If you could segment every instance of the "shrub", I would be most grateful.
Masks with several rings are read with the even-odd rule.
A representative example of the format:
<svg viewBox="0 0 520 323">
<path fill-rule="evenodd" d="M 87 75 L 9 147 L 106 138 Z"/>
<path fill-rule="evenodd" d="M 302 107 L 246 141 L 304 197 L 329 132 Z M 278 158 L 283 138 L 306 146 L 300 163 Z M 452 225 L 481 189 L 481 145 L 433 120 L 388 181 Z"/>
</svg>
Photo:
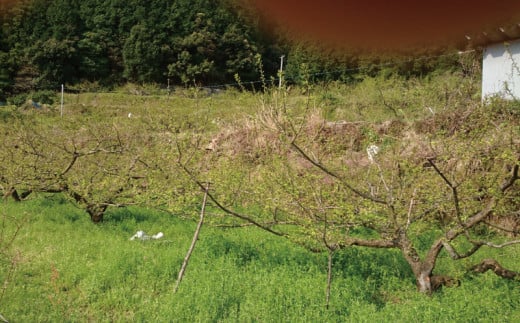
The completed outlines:
<svg viewBox="0 0 520 323">
<path fill-rule="evenodd" d="M 56 93 L 52 91 L 48 90 L 37 91 L 29 94 L 27 93 L 22 93 L 11 97 L 7 99 L 8 104 L 13 105 L 19 107 L 26 103 L 28 99 L 30 99 L 35 102 L 43 104 L 48 104 L 50 105 L 54 103 L 56 98 Z"/>
<path fill-rule="evenodd" d="M 56 96 L 55 92 L 48 90 L 44 90 L 35 92 L 31 95 L 31 99 L 35 102 L 38 102 L 42 104 L 53 104 L 55 101 Z"/>
<path fill-rule="evenodd" d="M 8 104 L 17 106 L 18 107 L 22 106 L 25 103 L 27 99 L 27 94 L 19 94 L 8 98 L 7 100 Z"/>
</svg>

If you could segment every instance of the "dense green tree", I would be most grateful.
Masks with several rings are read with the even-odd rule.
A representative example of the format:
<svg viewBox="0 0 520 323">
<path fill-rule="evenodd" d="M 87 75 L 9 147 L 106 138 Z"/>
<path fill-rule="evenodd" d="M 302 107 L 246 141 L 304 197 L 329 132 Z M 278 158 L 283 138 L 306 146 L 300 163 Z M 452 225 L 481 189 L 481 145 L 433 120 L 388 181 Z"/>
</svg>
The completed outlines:
<svg viewBox="0 0 520 323">
<path fill-rule="evenodd" d="M 271 56 L 269 40 L 260 36 L 253 21 L 246 18 L 244 7 L 238 11 L 238 3 L 234 1 L 183 0 L 171 1 L 161 0 L 145 2 L 140 1 L 58 0 L 23 0 L 6 10 L 2 20 L 2 53 L 2 71 L 3 79 L 15 79 L 14 85 L 10 87 L 8 83 L 2 81 L 2 88 L 13 92 L 29 90 L 36 87 L 52 88 L 61 83 L 75 83 L 83 80 L 103 82 L 107 85 L 122 81 L 139 82 L 165 82 L 167 77 L 181 84 L 191 83 L 204 84 L 231 81 L 238 72 L 244 81 L 258 76 L 254 58 L 256 54 Z M 264 62 L 271 62 L 277 59 L 264 58 Z M 267 67 L 267 71 L 276 73 L 276 69 Z"/>
<path fill-rule="evenodd" d="M 11 82 L 9 66 L 8 57 L 9 59 L 8 53 L 2 52 L 0 50 L 0 101 L 6 100 L 5 99 L 6 93 L 10 87 L 11 86 Z"/>
<path fill-rule="evenodd" d="M 5 36 L 3 32 L 0 31 L 0 101 L 5 100 L 5 95 L 8 90 L 12 84 L 11 80 L 11 76 L 12 72 L 11 69 L 11 65 L 9 57 L 8 49 L 4 40 Z M 3 20 L 0 16 L 0 23 L 1 25 Z"/>
<path fill-rule="evenodd" d="M 28 49 L 28 53 L 32 58 L 32 63 L 39 69 L 38 85 L 47 88 L 57 87 L 60 84 L 77 81 L 79 61 L 77 54 L 76 43 L 72 40 L 60 40 L 53 38 L 43 41 L 37 41 L 33 46 Z"/>
<path fill-rule="evenodd" d="M 90 80 L 92 81 L 109 78 L 111 70 L 111 60 L 109 54 L 109 46 L 104 42 L 106 34 L 99 32 L 89 32 L 84 33 L 82 38 L 78 42 L 78 54 L 80 62 L 78 68 L 79 75 L 84 79 Z"/>
<path fill-rule="evenodd" d="M 99 80 L 108 83 L 120 82 L 124 68 L 122 50 L 127 37 L 124 28 L 130 29 L 134 24 L 132 11 L 121 1 L 111 1 L 93 0 L 82 2 L 80 8 L 81 16 L 84 21 L 85 27 L 85 31 L 78 45 L 81 59 L 80 70 L 82 78 L 90 80 Z"/>
<path fill-rule="evenodd" d="M 141 23 L 132 27 L 130 34 L 125 43 L 123 49 L 123 56 L 125 68 L 124 75 L 127 79 L 137 81 L 148 82 L 156 80 L 158 75 L 159 76 L 165 72 L 162 70 L 161 61 L 162 47 L 159 41 L 154 36 L 151 29 Z"/>
<path fill-rule="evenodd" d="M 288 42 L 281 31 L 274 31 L 275 37 L 268 37 L 261 29 L 258 14 L 243 1 L 231 0 L 157 0 L 153 1 L 121 0 L 22 0 L 4 9 L 1 19 L 2 35 L 0 40 L 1 64 L 1 88 L 11 94 L 36 88 L 54 88 L 57 84 L 96 81 L 106 85 L 113 85 L 125 82 L 147 82 L 166 83 L 167 78 L 178 84 L 192 84 L 207 85 L 234 82 L 236 73 L 243 82 L 260 80 L 260 68 L 268 78 L 277 76 L 280 56 L 286 55 L 286 80 L 296 83 L 335 80 L 352 81 L 361 76 L 384 72 L 405 75 L 422 75 L 454 63 L 453 59 L 414 61 L 386 57 L 361 55 L 352 51 L 343 52 L 324 50 L 312 44 Z M 258 54 L 262 59 L 262 67 L 257 65 Z"/>
<path fill-rule="evenodd" d="M 13 92 L 22 91 L 36 87 L 54 87 L 60 83 L 75 83 L 83 80 L 96 81 L 111 84 L 123 81 L 138 82 L 165 82 L 167 78 L 182 84 L 195 82 L 199 84 L 220 83 L 233 80 L 235 74 L 239 73 L 244 81 L 258 77 L 254 59 L 255 55 L 274 56 L 269 41 L 258 32 L 254 20 L 248 18 L 244 8 L 237 10 L 237 1 L 180 0 L 174 1 L 159 0 L 150 2 L 114 0 L 110 1 L 90 0 L 25 0 L 8 9 L 3 17 L 2 30 L 4 36 L 1 50 L 9 55 L 2 57 L 2 75 L 14 75 Z M 267 63 L 266 72 L 276 74 L 275 65 Z M 277 61 L 269 57 L 264 57 L 264 62 Z M 11 63 L 8 57 L 17 57 Z"/>
<path fill-rule="evenodd" d="M 46 19 L 52 33 L 52 37 L 58 39 L 64 39 L 75 40 L 80 37 L 84 29 L 83 20 L 78 9 L 80 7 L 81 1 L 77 0 L 55 0 L 50 2 L 46 12 Z"/>
<path fill-rule="evenodd" d="M 193 32 L 183 37 L 178 37 L 174 39 L 174 45 L 177 50 L 177 56 L 175 62 L 168 66 L 168 72 L 169 76 L 177 77 L 185 84 L 191 82 L 196 83 L 201 80 L 203 75 L 208 75 L 215 72 L 215 68 L 214 53 L 216 49 L 217 35 L 214 30 L 214 26 L 212 21 L 206 17 L 205 13 L 198 13 L 195 22 Z"/>
</svg>

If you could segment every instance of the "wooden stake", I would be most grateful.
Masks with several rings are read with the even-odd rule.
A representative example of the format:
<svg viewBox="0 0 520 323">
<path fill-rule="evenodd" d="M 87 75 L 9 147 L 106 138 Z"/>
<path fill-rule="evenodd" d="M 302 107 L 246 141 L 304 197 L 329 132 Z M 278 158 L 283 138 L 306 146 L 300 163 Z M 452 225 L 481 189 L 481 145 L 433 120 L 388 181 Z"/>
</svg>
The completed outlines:
<svg viewBox="0 0 520 323">
<path fill-rule="evenodd" d="M 61 88 L 61 100 L 60 113 L 60 117 L 63 117 L 63 112 L 64 96 L 64 86 L 62 83 Z"/>
<path fill-rule="evenodd" d="M 332 275 L 333 255 L 334 251 L 333 250 L 329 250 L 328 255 L 328 262 L 327 279 L 326 298 L 326 307 L 327 311 L 329 309 L 330 297 L 331 289 Z"/>
<path fill-rule="evenodd" d="M 205 191 L 205 192 L 201 209 L 200 218 L 192 240 L 191 244 L 185 257 L 183 263 L 179 272 L 177 280 L 174 289 L 174 293 L 176 293 L 184 275 L 187 266 L 192 253 L 193 253 L 201 229 L 204 221 L 206 202 L 207 204 L 207 198 L 210 185 L 208 182 Z"/>
<path fill-rule="evenodd" d="M 285 55 L 282 55 L 280 58 L 280 62 L 279 79 L 279 88 L 280 90 L 282 86 L 283 70 L 283 63 Z"/>
</svg>

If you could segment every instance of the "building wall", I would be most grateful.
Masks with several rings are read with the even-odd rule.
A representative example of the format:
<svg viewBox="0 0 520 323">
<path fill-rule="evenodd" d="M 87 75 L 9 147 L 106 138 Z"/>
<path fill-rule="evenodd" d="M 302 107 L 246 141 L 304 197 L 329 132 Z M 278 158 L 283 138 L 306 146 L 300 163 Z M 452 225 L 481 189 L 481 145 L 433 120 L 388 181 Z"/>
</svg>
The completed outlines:
<svg viewBox="0 0 520 323">
<path fill-rule="evenodd" d="M 520 99 L 520 39 L 504 43 L 491 45 L 486 48 L 483 54 L 482 85 L 482 99 L 492 96 L 497 95 L 503 98 L 510 99 Z"/>
</svg>

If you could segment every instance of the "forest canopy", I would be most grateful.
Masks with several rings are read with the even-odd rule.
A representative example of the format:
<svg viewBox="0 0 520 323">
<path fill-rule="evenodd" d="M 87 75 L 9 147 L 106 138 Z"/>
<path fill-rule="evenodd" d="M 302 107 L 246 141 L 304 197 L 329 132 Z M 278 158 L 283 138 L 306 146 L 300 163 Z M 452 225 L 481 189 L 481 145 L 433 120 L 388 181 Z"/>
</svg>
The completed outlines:
<svg viewBox="0 0 520 323">
<path fill-rule="evenodd" d="M 258 81 L 263 73 L 268 79 L 277 77 L 281 55 L 286 56 L 287 79 L 298 81 L 303 73 L 319 74 L 318 79 L 354 80 L 354 71 L 374 72 L 366 67 L 368 62 L 379 62 L 380 58 L 368 58 L 355 53 L 337 53 L 321 50 L 312 44 L 290 43 L 283 36 L 282 28 L 276 28 L 268 36 L 263 30 L 261 15 L 242 1 L 230 0 L 157 0 L 153 1 L 119 0 L 23 0 L 15 2 L 1 2 L 0 7 L 0 100 L 12 95 L 43 89 L 58 89 L 60 84 L 77 84 L 83 82 L 94 82 L 106 88 L 129 82 L 167 84 L 193 86 L 235 83 L 238 77 L 241 82 Z M 418 63 L 404 63 L 397 66 L 396 71 L 400 73 L 424 74 L 438 67 L 438 61 Z M 450 66 L 451 59 L 443 59 L 442 66 Z"/>
</svg>

